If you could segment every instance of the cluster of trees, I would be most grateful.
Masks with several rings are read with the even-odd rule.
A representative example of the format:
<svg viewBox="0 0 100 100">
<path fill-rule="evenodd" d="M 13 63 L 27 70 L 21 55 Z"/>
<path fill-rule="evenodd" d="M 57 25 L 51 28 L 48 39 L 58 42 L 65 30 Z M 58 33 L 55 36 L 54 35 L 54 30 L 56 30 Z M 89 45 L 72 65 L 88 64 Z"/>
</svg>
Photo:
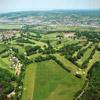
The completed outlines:
<svg viewBox="0 0 100 100">
<path fill-rule="evenodd" d="M 21 67 L 21 72 L 17 80 L 16 84 L 17 83 L 17 86 L 15 87 L 15 92 L 16 94 L 15 94 L 15 99 L 14 100 L 20 100 L 21 99 L 22 93 L 23 92 L 23 80 L 25 75 L 25 70 L 26 68 L 25 68 L 27 64 L 30 64 L 31 63 L 30 60 L 28 58 L 25 58 L 25 56 L 21 54 L 18 53 L 18 54 L 15 54 L 16 57 L 19 59 L 21 64 L 22 64 L 22 67 Z M 12 100 L 13 100 L 13 99 Z"/>
<path fill-rule="evenodd" d="M 33 54 L 37 52 L 37 50 L 38 50 L 42 47 L 38 46 L 26 46 L 25 48 L 27 55 L 28 56 Z"/>
<path fill-rule="evenodd" d="M 30 25 L 24 25 L 24 27 L 23 25 L 20 31 L 22 36 L 23 35 L 26 34 L 27 36 L 30 31 Z"/>
<path fill-rule="evenodd" d="M 72 57 L 76 50 L 77 51 L 82 47 L 77 45 L 78 44 L 73 44 L 71 45 L 67 45 L 58 50 L 58 53 L 59 51 L 62 55 L 66 56 L 64 57 L 68 59 L 73 62 L 77 59 L 74 57 L 75 58 Z"/>
<path fill-rule="evenodd" d="M 75 30 L 59 30 L 55 28 L 56 29 L 46 31 L 46 34 L 57 33 L 66 33 L 75 32 Z M 43 31 L 43 33 L 44 33 L 44 32 Z"/>
<path fill-rule="evenodd" d="M 36 35 L 33 35 L 29 33 L 31 32 L 35 33 L 34 32 L 32 28 L 32 25 L 24 25 L 20 31 L 21 31 L 21 37 L 26 37 L 28 39 L 34 39 L 39 40 L 41 37 L 40 33 L 42 32 L 38 33 L 36 32 L 35 31 Z"/>
<path fill-rule="evenodd" d="M 70 45 L 65 45 L 57 51 L 64 55 L 73 55 L 73 53 L 81 48 L 82 47 L 77 45 L 77 44 L 74 44 Z"/>
<path fill-rule="evenodd" d="M 5 45 L 0 45 L 0 54 L 1 54 L 7 51 L 8 49 L 9 48 Z"/>
<path fill-rule="evenodd" d="M 100 33 L 99 32 L 91 31 L 77 31 L 76 35 L 78 39 L 78 37 L 80 37 L 85 36 L 89 41 L 98 42 L 100 41 Z"/>
<path fill-rule="evenodd" d="M 77 52 L 76 60 L 81 58 L 88 48 L 83 49 L 79 50 L 78 54 Z"/>
<path fill-rule="evenodd" d="M 74 100 L 76 100 L 78 96 L 82 93 L 83 90 L 84 92 L 85 93 L 81 96 L 79 96 L 81 97 L 77 99 L 82 100 L 100 100 L 100 76 L 99 78 L 100 74 L 100 61 L 95 63 L 91 66 L 93 67 L 89 70 L 87 77 L 87 80 L 86 80 L 84 85 L 82 89 L 77 92 L 74 97 Z"/>
<path fill-rule="evenodd" d="M 35 33 L 35 35 L 29 34 L 29 36 L 33 38 L 35 40 L 39 40 L 41 37 L 40 33 Z"/>
<path fill-rule="evenodd" d="M 23 89 L 23 81 L 25 74 L 25 67 L 23 63 L 23 67 L 21 69 L 21 73 L 18 78 L 17 83 L 17 85 L 15 89 L 15 94 L 16 92 L 15 96 L 15 100 L 20 100 L 21 98 L 22 93 Z"/>
<path fill-rule="evenodd" d="M 76 61 L 81 58 L 86 51 L 87 49 L 91 47 L 91 45 L 90 45 L 86 48 L 80 49 L 77 54 L 76 56 L 75 56 L 68 60 L 72 61 L 72 63 L 73 63 L 79 67 L 81 67 Z M 82 68 L 85 68 L 85 66 L 88 62 L 90 58 L 89 59 L 85 61 Z M 91 55 L 95 54 L 94 53 L 93 51 L 92 54 Z M 96 50 L 92 50 L 94 51 Z M 86 44 L 85 43 L 85 45 L 86 45 Z"/>
<path fill-rule="evenodd" d="M 81 58 L 83 55 L 87 50 L 87 49 L 91 47 L 91 46 L 90 44 L 87 48 L 83 48 L 79 50 L 77 56 L 76 55 L 76 60 Z M 88 42 L 86 42 L 86 44 L 82 46 L 85 47 L 86 45 L 87 43 L 88 45 Z"/>
<path fill-rule="evenodd" d="M 0 50 L 0 54 L 4 53 L 9 49 L 2 49 L 4 50 Z"/>
<path fill-rule="evenodd" d="M 63 63 L 58 60 L 55 56 L 51 56 L 54 61 L 58 64 L 65 70 L 69 72 L 71 71 L 68 69 L 67 68 Z"/>
<path fill-rule="evenodd" d="M 29 33 L 30 34 L 22 34 L 21 36 L 26 38 L 29 39 L 33 39 L 37 41 L 39 41 L 41 37 L 40 33 L 34 33 L 36 34 L 32 33 L 35 35 L 33 35 Z"/>
<path fill-rule="evenodd" d="M 9 52 L 8 51 L 4 53 L 0 56 L 3 58 L 5 58 L 9 56 Z"/>
<path fill-rule="evenodd" d="M 59 34 L 55 37 L 58 38 L 57 44 L 61 44 L 62 42 L 63 37 L 64 38 L 63 34 Z"/>
<path fill-rule="evenodd" d="M 36 44 L 28 39 L 22 38 L 24 37 L 20 37 L 16 39 L 16 42 L 21 43 L 25 43 Z"/>
<path fill-rule="evenodd" d="M 19 49 L 17 48 L 11 47 L 12 51 L 18 54 L 19 53 Z"/>
<path fill-rule="evenodd" d="M 44 57 L 40 55 L 41 56 L 39 56 L 35 58 L 35 62 L 39 62 L 49 60 L 51 59 L 51 56 L 49 55 Z"/>
<path fill-rule="evenodd" d="M 22 43 L 18 43 L 16 44 L 22 47 L 24 47 L 24 44 Z"/>
<path fill-rule="evenodd" d="M 43 56 L 39 56 L 35 58 L 35 62 L 39 62 L 49 60 L 53 60 L 58 64 L 65 70 L 69 72 L 70 72 L 70 70 L 66 68 L 64 64 L 58 60 L 55 56 L 51 55 L 48 55 L 44 57 Z"/>
<path fill-rule="evenodd" d="M 92 67 L 90 71 L 88 73 L 88 78 L 89 84 L 84 94 L 82 95 L 81 100 L 100 100 L 100 62 L 96 62 Z"/>
<path fill-rule="evenodd" d="M 43 54 L 51 54 L 55 53 L 55 51 L 51 44 L 50 43 L 49 39 L 47 42 L 46 40 L 46 42 L 48 46 L 49 47 L 45 47 L 44 51 L 43 49 Z"/>
<path fill-rule="evenodd" d="M 85 60 L 82 65 L 82 68 L 86 68 L 88 63 L 89 63 L 89 60 L 92 59 L 96 49 L 93 49 L 93 50 L 88 59 Z"/>
<path fill-rule="evenodd" d="M 6 98 L 7 94 L 8 94 L 13 91 L 15 87 L 12 83 L 13 82 L 17 82 L 17 80 L 18 80 L 16 76 L 7 70 L 5 69 L 0 68 L 0 100 L 6 100 Z"/>
<path fill-rule="evenodd" d="M 21 62 L 25 65 L 31 64 L 33 61 L 26 57 L 24 56 L 26 55 L 20 54 L 19 53 L 18 57 Z"/>
<path fill-rule="evenodd" d="M 27 36 L 26 34 L 22 34 L 22 37 L 29 39 L 31 39 L 32 41 L 33 38 L 34 37 L 29 34 Z"/>
<path fill-rule="evenodd" d="M 27 35 L 28 34 L 23 34 L 20 36 L 28 39 L 33 39 L 29 34 Z"/>
<path fill-rule="evenodd" d="M 99 52 L 100 50 L 100 46 L 96 46 L 96 48 Z"/>
</svg>

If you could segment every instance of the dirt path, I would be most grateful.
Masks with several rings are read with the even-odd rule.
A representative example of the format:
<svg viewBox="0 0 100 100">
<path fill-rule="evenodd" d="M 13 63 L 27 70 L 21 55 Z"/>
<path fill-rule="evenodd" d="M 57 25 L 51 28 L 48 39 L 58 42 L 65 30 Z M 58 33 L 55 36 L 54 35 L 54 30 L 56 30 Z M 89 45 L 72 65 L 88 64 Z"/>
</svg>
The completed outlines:
<svg viewBox="0 0 100 100">
<path fill-rule="evenodd" d="M 79 97 L 83 97 L 82 96 L 85 92 L 85 91 L 87 88 L 89 84 L 89 83 L 88 81 L 85 87 L 82 91 L 75 99 L 75 100 L 79 100 L 81 98 Z"/>
</svg>

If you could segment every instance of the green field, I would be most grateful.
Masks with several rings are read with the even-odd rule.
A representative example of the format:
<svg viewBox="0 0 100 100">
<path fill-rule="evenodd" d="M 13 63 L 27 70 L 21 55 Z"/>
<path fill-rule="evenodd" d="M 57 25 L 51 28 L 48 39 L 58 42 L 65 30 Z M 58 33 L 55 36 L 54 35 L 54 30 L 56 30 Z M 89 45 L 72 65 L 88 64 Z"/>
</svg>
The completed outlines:
<svg viewBox="0 0 100 100">
<path fill-rule="evenodd" d="M 99 51 L 95 51 L 95 55 L 94 53 L 93 57 L 89 62 L 86 69 L 85 68 L 86 72 L 86 73 L 90 70 L 93 64 L 99 61 L 100 61 L 100 52 Z"/>
<path fill-rule="evenodd" d="M 73 97 L 77 91 L 81 89 L 84 83 L 84 80 L 76 78 L 76 77 L 70 74 L 66 71 L 63 69 L 57 64 L 54 61 L 50 60 L 52 61 L 48 61 L 42 62 L 37 64 L 37 69 L 36 74 L 35 87 L 33 95 L 33 100 L 57 100 L 55 99 L 59 100 L 63 100 L 67 99 L 68 100 L 72 100 Z"/>
<path fill-rule="evenodd" d="M 32 100 L 34 91 L 35 80 L 36 76 L 37 64 L 33 63 L 35 64 L 28 65 L 26 69 L 25 74 L 24 83 L 23 81 L 24 85 L 23 90 L 22 99 L 20 100 Z"/>
<path fill-rule="evenodd" d="M 0 29 L 20 29 L 21 27 L 21 25 L 20 24 L 16 25 L 18 24 L 0 24 Z"/>
<path fill-rule="evenodd" d="M 83 89 L 87 79 L 87 75 L 91 68 L 95 62 L 100 61 L 100 53 L 99 48 L 100 50 L 100 45 L 99 41 L 93 42 L 89 37 L 83 38 L 82 36 L 77 37 L 78 35 L 76 37 L 72 37 L 70 38 L 64 37 L 64 30 L 68 30 L 67 31 L 80 29 L 81 31 L 85 30 L 89 30 L 88 28 L 84 29 L 85 27 L 81 29 L 77 26 L 78 27 L 67 27 L 62 25 L 62 26 L 59 25 L 55 28 L 59 31 L 55 32 L 45 33 L 44 34 L 40 31 L 39 33 L 34 31 L 35 30 L 30 30 L 29 35 L 28 32 L 22 34 L 20 31 L 17 31 L 15 36 L 10 39 L 1 41 L 0 44 L 0 68 L 1 68 L 8 71 L 14 75 L 12 76 L 17 76 L 15 77 L 11 77 L 11 80 L 6 81 L 9 83 L 11 81 L 11 84 L 14 83 L 16 84 L 15 87 L 10 89 L 10 92 L 8 90 L 5 96 L 9 93 L 12 91 L 16 91 L 16 95 L 19 99 L 20 100 L 73 100 L 74 97 Z M 10 25 L 3 25 L 5 26 L 0 26 L 0 28 L 5 29 L 19 28 L 19 26 L 15 25 L 14 26 Z M 16 58 L 18 59 L 16 67 L 10 68 L 12 67 L 12 63 L 16 63 L 16 59 L 14 62 L 11 58 Z M 22 65 L 20 68 L 20 75 L 15 74 L 18 69 L 20 64 Z M 34 25 L 34 27 L 38 29 L 39 28 L 45 28 L 47 27 L 39 26 L 35 27 Z M 83 68 L 82 67 L 85 61 L 86 62 L 86 66 L 87 67 Z M 61 35 L 61 38 L 58 38 L 57 35 Z M 86 35 L 87 37 L 87 32 Z M 15 68 L 18 67 L 17 69 Z M 2 75 L 4 74 L 3 72 Z"/>
<path fill-rule="evenodd" d="M 81 58 L 82 59 L 78 59 L 77 63 L 81 66 L 85 60 L 89 58 L 90 55 L 95 47 L 93 45 L 92 47 L 87 49 L 87 50 Z"/>
<path fill-rule="evenodd" d="M 84 71 L 83 71 L 71 62 L 64 57 L 59 55 L 60 54 L 55 54 L 55 57 L 57 57 L 57 59 L 63 63 L 66 68 L 66 69 L 70 70 L 73 74 L 76 74 L 76 72 L 80 73 L 82 75 Z"/>
</svg>

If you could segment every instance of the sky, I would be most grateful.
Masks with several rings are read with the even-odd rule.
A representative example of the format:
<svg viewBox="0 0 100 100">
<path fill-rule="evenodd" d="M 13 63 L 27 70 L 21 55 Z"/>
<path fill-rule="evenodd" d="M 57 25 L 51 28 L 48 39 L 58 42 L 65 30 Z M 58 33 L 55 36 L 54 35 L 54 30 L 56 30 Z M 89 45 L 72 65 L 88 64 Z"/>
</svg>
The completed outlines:
<svg viewBox="0 0 100 100">
<path fill-rule="evenodd" d="M 4 12 L 8 12 L 21 11 L 37 10 L 47 10 L 62 9 L 100 9 L 100 0 L 0 0 L 0 13 Z"/>
</svg>

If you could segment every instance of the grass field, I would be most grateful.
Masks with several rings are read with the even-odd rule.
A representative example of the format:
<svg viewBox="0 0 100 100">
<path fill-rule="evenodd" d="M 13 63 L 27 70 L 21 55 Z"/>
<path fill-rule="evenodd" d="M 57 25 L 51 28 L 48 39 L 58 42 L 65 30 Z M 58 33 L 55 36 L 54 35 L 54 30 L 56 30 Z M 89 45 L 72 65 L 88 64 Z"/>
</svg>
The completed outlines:
<svg viewBox="0 0 100 100">
<path fill-rule="evenodd" d="M 94 53 L 93 57 L 89 62 L 86 69 L 85 68 L 86 72 L 86 73 L 90 70 L 92 66 L 95 62 L 100 61 L 100 52 L 99 51 L 95 51 L 95 55 Z"/>
<path fill-rule="evenodd" d="M 41 39 L 42 40 L 56 40 L 56 36 L 61 33 L 48 33 L 50 34 L 43 35 Z"/>
<path fill-rule="evenodd" d="M 76 57 L 79 51 L 87 48 L 91 45 L 91 42 L 90 42 L 85 46 L 84 47 L 84 42 L 80 43 L 79 42 L 79 46 L 82 46 L 82 48 L 74 53 L 73 56 L 74 57 Z"/>
<path fill-rule="evenodd" d="M 18 24 L 0 24 L 0 29 L 20 29 L 21 27 L 21 25 L 20 24 L 16 25 Z"/>
<path fill-rule="evenodd" d="M 13 72 L 15 71 L 10 68 L 11 64 L 8 59 L 9 58 L 1 58 L 0 56 L 0 68 L 6 69 L 7 70 L 11 72 L 11 73 L 15 73 Z"/>
<path fill-rule="evenodd" d="M 35 43 L 35 45 L 42 46 L 40 47 L 45 48 L 43 47 L 48 45 L 47 44 L 43 42 L 30 39 L 29 38 L 30 41 Z"/>
<path fill-rule="evenodd" d="M 48 61 L 42 62 L 37 64 L 36 77 L 35 83 L 35 87 L 33 95 L 33 100 L 57 100 L 55 99 L 60 100 L 72 100 L 73 97 L 77 91 L 81 89 L 84 83 L 84 80 L 80 79 L 77 78 L 63 69 L 55 62 L 51 60 L 52 61 Z"/>
<path fill-rule="evenodd" d="M 0 67 L 3 68 L 7 68 L 8 66 L 9 65 L 5 63 L 1 57 L 0 59 Z"/>
<path fill-rule="evenodd" d="M 5 50 L 7 50 L 7 46 L 2 43 L 0 43 L 0 52 L 1 52 Z"/>
<path fill-rule="evenodd" d="M 0 68 L 6 69 L 11 72 L 15 74 L 15 70 L 10 68 L 11 64 L 11 62 L 9 59 L 10 54 L 8 56 L 3 58 L 2 55 L 8 53 L 7 50 L 12 47 L 15 48 L 16 52 L 14 53 L 17 54 L 22 55 L 33 61 L 34 62 L 29 62 L 32 63 L 26 66 L 25 65 L 25 70 L 26 71 L 21 73 L 23 74 L 25 73 L 25 76 L 20 80 L 23 81 L 23 88 L 21 100 L 73 100 L 74 96 L 80 90 L 81 90 L 85 82 L 88 71 L 92 68 L 91 67 L 95 62 L 100 61 L 100 52 L 96 50 L 95 51 L 95 55 L 94 53 L 93 58 L 89 59 L 89 63 L 88 63 L 86 68 L 83 69 L 79 68 L 77 64 L 75 66 L 74 62 L 65 58 L 65 55 L 60 55 L 61 52 L 56 51 L 61 49 L 59 48 L 66 47 L 64 46 L 75 44 L 75 46 L 80 46 L 80 48 L 79 48 L 73 52 L 73 57 L 77 56 L 79 51 L 87 48 L 81 58 L 77 60 L 77 63 L 81 66 L 90 56 L 96 45 L 89 41 L 83 40 L 82 39 L 82 38 L 75 39 L 63 37 L 61 40 L 61 43 L 58 43 L 60 39 L 59 40 L 56 36 L 61 33 L 59 32 L 58 33 L 42 34 L 41 33 L 42 38 L 41 36 L 40 40 L 33 38 L 23 36 L 24 39 L 27 39 L 32 42 L 18 41 L 16 40 L 21 36 L 20 33 L 19 31 L 16 35 L 16 38 L 12 39 L 13 40 L 6 43 L 2 42 L 0 44 L 0 53 L 1 51 L 0 58 Z M 33 46 L 33 47 L 38 45 L 39 46 L 45 51 L 47 50 L 43 48 L 50 46 L 44 41 L 49 40 L 50 40 L 50 43 L 54 50 L 55 50 L 53 54 L 51 53 L 44 54 L 44 52 L 34 52 L 36 53 L 29 56 L 25 56 L 24 53 L 25 51 L 26 53 L 26 46 Z M 43 57 L 45 57 L 49 54 L 52 55 L 56 57 L 56 60 L 49 60 L 46 58 L 46 61 L 36 62 L 35 63 L 35 58 L 41 55 Z M 79 29 L 81 27 L 67 27 L 63 26 L 63 28 L 59 26 L 57 26 L 58 31 L 61 30 L 70 30 L 74 29 L 73 30 Z M 4 25 L 3 28 L 5 29 L 19 28 L 19 26 L 15 25 L 16 26 L 8 25 Z M 38 33 L 32 33 L 30 34 L 35 36 Z M 58 64 L 54 61 L 58 60 Z M 62 32 L 61 31 L 62 35 L 64 35 L 64 32 Z M 6 51 L 2 53 L 5 49 L 7 49 Z M 2 28 L 1 24 L 0 23 L 0 28 Z M 68 50 L 68 51 L 70 55 L 70 50 Z M 17 48 L 18 50 L 20 52 L 17 52 Z M 78 76 L 78 75 L 80 75 L 79 79 Z M 88 29 L 89 28 L 85 29 L 88 30 Z M 84 44 L 87 43 L 87 45 Z M 100 43 L 98 44 L 99 46 L 100 44 Z M 62 63 L 62 66 L 59 65 L 61 65 Z M 91 45 L 92 43 L 92 47 Z"/>
<path fill-rule="evenodd" d="M 27 66 L 25 67 L 27 67 L 25 72 L 24 85 L 23 90 L 22 99 L 20 100 L 32 100 L 34 89 L 35 82 L 36 72 L 37 64 L 35 63 Z"/>
<path fill-rule="evenodd" d="M 90 55 L 95 47 L 93 45 L 92 47 L 87 49 L 87 50 L 81 58 L 82 59 L 78 59 L 77 63 L 81 66 L 85 60 L 89 58 Z"/>
<path fill-rule="evenodd" d="M 71 62 L 65 58 L 63 57 L 65 56 L 61 56 L 58 54 L 54 54 L 55 58 L 56 56 L 58 60 L 63 63 L 66 68 L 69 69 L 74 75 L 77 71 L 81 74 L 82 74 L 82 70 L 81 70 L 75 65 Z"/>
</svg>

